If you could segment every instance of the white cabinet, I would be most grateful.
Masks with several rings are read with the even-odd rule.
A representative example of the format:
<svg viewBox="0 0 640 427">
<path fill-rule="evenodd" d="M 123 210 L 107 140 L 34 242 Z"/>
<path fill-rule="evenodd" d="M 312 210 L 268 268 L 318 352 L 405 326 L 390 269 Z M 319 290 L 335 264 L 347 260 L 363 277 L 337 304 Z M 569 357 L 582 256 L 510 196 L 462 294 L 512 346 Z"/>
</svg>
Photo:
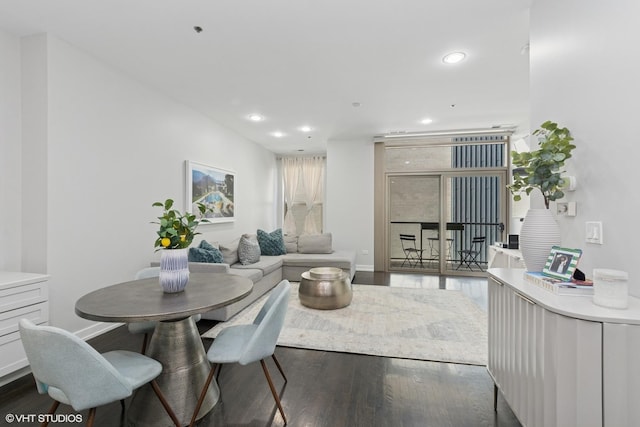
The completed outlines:
<svg viewBox="0 0 640 427">
<path fill-rule="evenodd" d="M 604 361 L 604 370 L 603 374 L 604 382 L 604 410 L 607 421 L 607 426 L 640 426 L 640 405 L 638 401 L 640 394 L 640 364 L 638 360 L 640 353 L 640 327 L 636 325 L 605 323 L 604 328 L 603 357 Z"/>
<path fill-rule="evenodd" d="M 0 378 L 28 365 L 19 334 L 18 323 L 21 318 L 28 318 L 37 324 L 47 324 L 49 319 L 48 304 L 48 289 L 46 285 L 47 275 L 15 272 L 0 272 Z"/>
<path fill-rule="evenodd" d="M 629 310 L 612 310 L 593 305 L 590 296 L 559 296 L 523 281 L 523 270 L 503 269 L 490 269 L 488 317 L 489 347 L 488 370 L 505 399 L 524 426 L 614 426 L 619 427 L 640 425 L 640 411 L 636 402 L 640 392 L 640 371 L 635 360 L 640 352 L 640 301 L 632 297 Z"/>
</svg>

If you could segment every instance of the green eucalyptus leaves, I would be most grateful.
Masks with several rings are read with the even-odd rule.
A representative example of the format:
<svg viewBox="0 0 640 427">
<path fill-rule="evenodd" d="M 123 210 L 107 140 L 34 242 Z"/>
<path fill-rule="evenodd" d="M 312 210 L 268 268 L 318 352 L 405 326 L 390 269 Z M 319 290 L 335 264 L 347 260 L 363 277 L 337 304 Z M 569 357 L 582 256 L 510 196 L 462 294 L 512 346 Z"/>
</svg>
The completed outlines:
<svg viewBox="0 0 640 427">
<path fill-rule="evenodd" d="M 521 193 L 525 192 L 528 196 L 534 189 L 539 189 L 544 197 L 545 207 L 549 209 L 549 202 L 561 199 L 564 195 L 563 188 L 565 183 L 561 175 L 564 171 L 562 169 L 566 160 L 570 158 L 572 150 L 577 147 L 570 142 L 574 139 L 567 128 L 561 128 L 554 122 L 546 121 L 532 134 L 538 137 L 539 150 L 519 153 L 512 150 L 511 154 L 514 171 L 514 180 L 512 184 L 507 186 L 513 195 L 515 201 L 521 200 Z"/>
</svg>

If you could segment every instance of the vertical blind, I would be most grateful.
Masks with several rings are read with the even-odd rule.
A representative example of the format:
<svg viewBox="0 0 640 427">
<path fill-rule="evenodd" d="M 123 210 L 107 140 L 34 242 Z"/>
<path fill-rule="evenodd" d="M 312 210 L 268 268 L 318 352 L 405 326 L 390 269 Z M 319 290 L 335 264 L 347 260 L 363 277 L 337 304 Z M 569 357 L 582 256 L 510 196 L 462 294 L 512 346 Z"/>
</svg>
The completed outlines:
<svg viewBox="0 0 640 427">
<path fill-rule="evenodd" d="M 463 241 L 456 241 L 456 252 L 464 248 L 460 245 L 469 245 L 473 237 L 486 236 L 485 246 L 501 239 L 499 224 L 504 221 L 500 218 L 500 179 L 496 176 L 465 176 L 465 177 L 452 177 L 452 222 L 464 224 Z M 505 144 L 494 144 L 463 145 L 453 147 L 452 154 L 452 167 L 460 169 L 502 167 L 505 163 Z M 486 260 L 486 246 L 482 252 L 482 261 Z"/>
</svg>

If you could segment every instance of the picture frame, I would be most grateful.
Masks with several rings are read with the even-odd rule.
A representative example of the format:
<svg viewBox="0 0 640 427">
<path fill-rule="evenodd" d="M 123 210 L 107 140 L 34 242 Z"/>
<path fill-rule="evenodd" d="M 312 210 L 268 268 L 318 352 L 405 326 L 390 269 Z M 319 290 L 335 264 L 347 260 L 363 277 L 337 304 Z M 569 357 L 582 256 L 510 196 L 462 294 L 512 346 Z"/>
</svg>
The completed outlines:
<svg viewBox="0 0 640 427">
<path fill-rule="evenodd" d="M 185 160 L 186 180 L 186 202 L 185 211 L 196 214 L 198 218 L 203 218 L 196 204 L 201 203 L 211 210 L 205 216 L 210 223 L 216 223 L 231 222 L 235 221 L 235 183 L 236 175 L 233 171 L 222 169 L 194 161 Z"/>
<path fill-rule="evenodd" d="M 570 281 L 577 267 L 578 262 L 582 254 L 582 249 L 577 249 L 565 248 L 557 246 L 552 246 L 550 253 L 542 273 L 545 276 L 566 281 Z"/>
</svg>

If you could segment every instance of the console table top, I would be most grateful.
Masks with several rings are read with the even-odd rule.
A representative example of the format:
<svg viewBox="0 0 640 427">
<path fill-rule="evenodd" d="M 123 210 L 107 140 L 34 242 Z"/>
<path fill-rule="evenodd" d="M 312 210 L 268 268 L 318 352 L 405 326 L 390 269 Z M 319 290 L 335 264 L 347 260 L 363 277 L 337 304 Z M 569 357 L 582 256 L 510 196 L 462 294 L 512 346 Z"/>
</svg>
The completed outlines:
<svg viewBox="0 0 640 427">
<path fill-rule="evenodd" d="M 525 269 L 491 268 L 487 270 L 490 276 L 509 286 L 517 292 L 534 302 L 553 312 L 577 319 L 611 323 L 640 325 L 640 298 L 629 296 L 628 309 L 616 309 L 604 307 L 594 304 L 592 295 L 557 295 L 526 281 L 523 276 Z"/>
</svg>

